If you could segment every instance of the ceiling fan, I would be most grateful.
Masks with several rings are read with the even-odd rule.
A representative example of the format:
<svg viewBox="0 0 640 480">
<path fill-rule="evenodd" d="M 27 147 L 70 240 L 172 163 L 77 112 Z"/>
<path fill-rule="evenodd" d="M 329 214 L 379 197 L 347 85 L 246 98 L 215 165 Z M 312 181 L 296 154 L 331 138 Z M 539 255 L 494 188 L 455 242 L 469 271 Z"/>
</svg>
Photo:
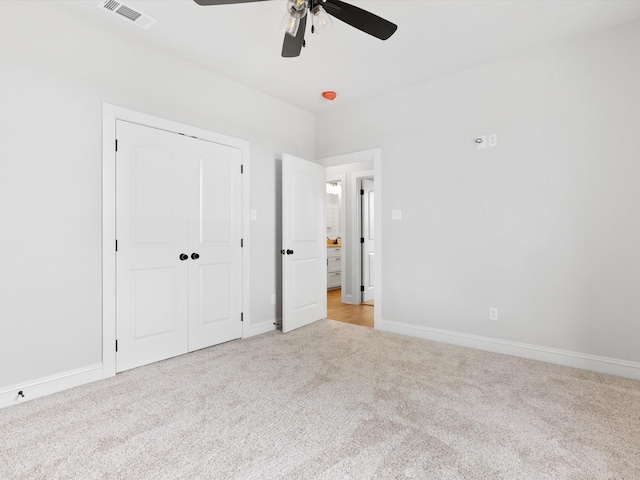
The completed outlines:
<svg viewBox="0 0 640 480">
<path fill-rule="evenodd" d="M 298 57 L 304 44 L 304 38 L 308 15 L 312 16 L 312 33 L 321 33 L 330 27 L 332 22 L 330 15 L 364 32 L 382 40 L 387 40 L 397 29 L 397 25 L 374 14 L 339 0 L 287 0 L 287 11 L 282 23 L 285 33 L 282 51 L 282 57 Z M 198 5 L 206 6 L 245 3 L 268 0 L 194 0 Z"/>
</svg>

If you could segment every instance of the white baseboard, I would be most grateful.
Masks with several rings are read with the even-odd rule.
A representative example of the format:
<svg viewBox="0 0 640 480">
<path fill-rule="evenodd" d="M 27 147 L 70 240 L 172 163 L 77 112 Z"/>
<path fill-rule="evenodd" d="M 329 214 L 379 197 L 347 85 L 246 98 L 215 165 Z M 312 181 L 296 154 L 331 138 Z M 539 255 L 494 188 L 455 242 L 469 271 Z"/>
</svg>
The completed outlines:
<svg viewBox="0 0 640 480">
<path fill-rule="evenodd" d="M 380 330 L 434 341 L 462 346 L 530 359 L 602 373 L 611 375 L 640 380 L 640 363 L 617 359 L 527 344 L 433 328 L 386 320 L 381 320 L 380 325 Z"/>
<path fill-rule="evenodd" d="M 258 335 L 266 333 L 273 331 L 277 329 L 276 323 L 281 325 L 281 316 L 270 320 L 266 322 L 255 325 L 250 326 L 248 334 L 245 338 L 247 338 Z"/>
<path fill-rule="evenodd" d="M 20 403 L 54 393 L 102 379 L 103 377 L 103 371 L 102 364 L 97 364 L 57 374 L 31 381 L 6 387 L 0 389 L 0 408 Z M 19 395 L 20 391 L 23 392 L 24 397 Z"/>
</svg>

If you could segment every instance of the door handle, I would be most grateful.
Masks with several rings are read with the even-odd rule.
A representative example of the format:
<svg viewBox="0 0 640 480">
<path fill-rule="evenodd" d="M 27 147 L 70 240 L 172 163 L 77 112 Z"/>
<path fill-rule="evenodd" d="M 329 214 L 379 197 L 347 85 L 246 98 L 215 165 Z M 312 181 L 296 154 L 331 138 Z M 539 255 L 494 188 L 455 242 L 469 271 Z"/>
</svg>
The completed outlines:
<svg viewBox="0 0 640 480">
<path fill-rule="evenodd" d="M 191 257 L 193 260 L 197 260 L 200 257 L 198 253 L 192 253 Z"/>
<path fill-rule="evenodd" d="M 181 255 L 180 253 L 179 259 L 182 261 L 184 261 L 188 259 L 188 255 L 183 253 Z"/>
<path fill-rule="evenodd" d="M 287 249 L 286 252 L 287 255 L 290 255 L 294 253 L 294 251 L 289 249 Z"/>
</svg>

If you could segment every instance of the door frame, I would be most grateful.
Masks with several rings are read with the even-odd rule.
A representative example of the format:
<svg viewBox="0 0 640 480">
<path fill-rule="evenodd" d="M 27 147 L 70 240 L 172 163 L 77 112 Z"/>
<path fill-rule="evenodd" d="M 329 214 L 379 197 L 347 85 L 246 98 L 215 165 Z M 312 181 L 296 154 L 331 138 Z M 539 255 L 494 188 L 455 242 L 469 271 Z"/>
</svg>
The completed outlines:
<svg viewBox="0 0 640 480">
<path fill-rule="evenodd" d="M 250 271 L 249 267 L 250 241 L 250 198 L 249 189 L 250 183 L 249 142 L 188 125 L 128 109 L 103 102 L 102 107 L 102 370 L 103 378 L 116 376 L 116 254 L 115 250 L 116 230 L 116 121 L 121 120 L 233 147 L 241 150 L 243 167 L 242 184 L 243 188 L 242 201 L 242 231 L 244 246 L 242 250 L 242 309 L 243 313 L 242 338 L 249 336 L 250 314 Z"/>
<path fill-rule="evenodd" d="M 344 296 L 346 280 L 346 256 L 344 253 L 349 244 L 347 241 L 349 234 L 347 231 L 346 220 L 346 198 L 349 188 L 346 183 L 346 174 L 326 175 L 326 182 L 340 182 L 342 191 L 341 199 L 339 208 L 341 240 L 343 253 L 341 256 L 341 295 Z"/>
<path fill-rule="evenodd" d="M 377 329 L 381 327 L 383 321 L 382 312 L 382 246 L 382 148 L 373 149 L 321 158 L 316 161 L 327 167 L 338 166 L 369 161 L 373 160 L 373 170 L 353 172 L 351 182 L 349 186 L 349 195 L 352 200 L 352 206 L 359 205 L 359 179 L 363 177 L 373 177 L 377 208 L 374 211 L 374 235 L 375 239 L 374 280 L 376 287 L 374 294 L 374 328 Z M 352 240 L 357 240 L 361 226 L 352 224 L 348 229 L 347 247 L 351 256 L 352 276 L 358 283 L 353 282 L 356 297 L 360 298 L 361 273 L 360 244 Z M 346 294 L 343 287 L 343 302 Z M 354 212 L 359 217 L 360 213 Z"/>
</svg>

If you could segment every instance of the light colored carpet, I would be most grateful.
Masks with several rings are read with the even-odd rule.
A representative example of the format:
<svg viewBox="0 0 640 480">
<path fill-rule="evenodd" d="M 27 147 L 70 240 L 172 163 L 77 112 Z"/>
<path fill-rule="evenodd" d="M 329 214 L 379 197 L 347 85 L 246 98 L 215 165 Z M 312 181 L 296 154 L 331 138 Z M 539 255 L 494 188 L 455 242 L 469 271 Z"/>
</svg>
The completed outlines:
<svg viewBox="0 0 640 480">
<path fill-rule="evenodd" d="M 215 347 L 120 374 L 116 377 L 0 410 L 0 479 L 278 479 L 640 479 L 640 382 L 479 351 L 378 332 L 368 328 L 324 320 L 285 335 L 276 332 Z"/>
</svg>

